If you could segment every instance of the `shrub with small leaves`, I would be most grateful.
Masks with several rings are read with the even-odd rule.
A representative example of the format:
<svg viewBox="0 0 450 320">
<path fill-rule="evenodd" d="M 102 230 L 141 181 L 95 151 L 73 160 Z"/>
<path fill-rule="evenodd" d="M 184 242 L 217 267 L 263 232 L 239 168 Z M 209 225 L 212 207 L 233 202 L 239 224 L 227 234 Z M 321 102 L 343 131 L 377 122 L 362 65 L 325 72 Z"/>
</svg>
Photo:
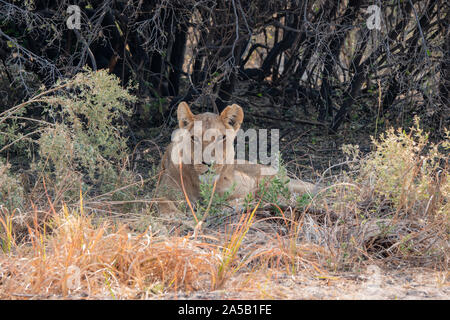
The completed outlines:
<svg viewBox="0 0 450 320">
<path fill-rule="evenodd" d="M 358 148 L 347 145 L 342 148 L 348 157 L 347 162 L 354 175 L 342 175 L 342 183 L 337 183 L 333 193 L 328 196 L 324 204 L 323 209 L 332 208 L 336 216 L 345 217 L 341 224 L 339 218 L 334 225 L 339 232 L 339 242 L 349 242 L 345 252 L 353 252 L 348 261 L 343 258 L 342 252 L 334 252 L 344 265 L 353 263 L 361 251 L 374 257 L 387 259 L 391 261 L 404 263 L 408 261 L 414 263 L 433 264 L 445 262 L 448 258 L 448 235 L 450 231 L 450 176 L 448 165 L 450 146 L 450 132 L 445 130 L 445 138 L 438 142 L 431 142 L 419 124 L 419 118 L 415 117 L 414 126 L 409 129 L 409 133 L 401 129 L 389 129 L 377 139 L 372 138 L 373 151 L 360 159 Z"/>
<path fill-rule="evenodd" d="M 135 101 L 135 97 L 127 91 L 132 88 L 123 89 L 118 78 L 104 70 L 96 71 L 84 70 L 72 79 L 56 84 L 57 91 L 53 95 L 49 95 L 41 99 L 48 105 L 44 108 L 50 118 L 55 119 L 53 126 L 46 126 L 38 142 L 40 147 L 40 158 L 39 166 L 49 173 L 59 182 L 67 180 L 67 176 L 83 176 L 83 182 L 98 185 L 103 192 L 111 191 L 116 186 L 116 182 L 119 178 L 119 171 L 127 157 L 128 150 L 126 144 L 126 139 L 123 135 L 124 128 L 120 121 L 122 116 L 129 114 L 126 103 Z"/>
<path fill-rule="evenodd" d="M 290 180 L 287 175 L 287 171 L 284 165 L 280 161 L 278 173 L 274 177 L 268 178 L 263 178 L 259 184 L 259 188 L 257 192 L 257 198 L 262 200 L 263 203 L 275 204 L 279 207 L 282 201 L 290 198 L 290 194 L 288 186 Z"/>
<path fill-rule="evenodd" d="M 450 148 L 450 139 L 448 130 L 446 139 L 438 143 L 431 143 L 428 138 L 428 134 L 423 132 L 419 124 L 419 119 L 415 117 L 415 124 L 411 129 L 409 134 L 400 129 L 396 131 L 392 128 L 380 136 L 379 140 L 372 139 L 375 150 L 361 162 L 361 169 L 359 179 L 362 185 L 370 189 L 377 198 L 391 200 L 398 210 L 402 209 L 405 213 L 412 212 L 431 213 L 431 211 L 425 212 L 428 202 L 432 201 L 446 186 L 449 182 L 449 173 L 446 167 L 448 160 L 448 152 Z"/>
<path fill-rule="evenodd" d="M 217 177 L 214 170 L 211 166 L 203 176 L 203 179 L 200 184 L 200 200 L 196 203 L 198 218 L 203 218 L 205 214 L 207 214 L 214 217 L 220 215 L 224 206 L 227 204 L 227 200 L 233 192 L 235 185 L 234 185 L 229 189 L 222 194 L 221 195 L 214 190 L 214 182 Z"/>
</svg>

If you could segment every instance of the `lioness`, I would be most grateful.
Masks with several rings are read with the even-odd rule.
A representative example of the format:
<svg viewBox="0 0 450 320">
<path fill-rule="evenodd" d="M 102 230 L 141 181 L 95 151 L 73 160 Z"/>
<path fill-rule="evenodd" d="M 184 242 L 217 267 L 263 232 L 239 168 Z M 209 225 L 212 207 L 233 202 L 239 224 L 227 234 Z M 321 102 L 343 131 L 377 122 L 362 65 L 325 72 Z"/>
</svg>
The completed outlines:
<svg viewBox="0 0 450 320">
<path fill-rule="evenodd" d="M 242 108 L 236 104 L 227 106 L 220 115 L 207 112 L 202 114 L 194 115 L 186 102 L 180 102 L 177 111 L 177 116 L 180 130 L 172 138 L 173 142 L 168 147 L 163 157 L 161 166 L 162 170 L 160 181 L 158 188 L 159 206 L 161 213 L 174 212 L 179 211 L 172 201 L 184 200 L 186 195 L 193 204 L 200 198 L 200 184 L 205 178 L 205 174 L 212 168 L 215 175 L 214 179 L 216 186 L 215 192 L 222 195 L 228 190 L 232 192 L 228 199 L 239 203 L 248 193 L 255 192 L 261 179 L 265 177 L 271 178 L 276 175 L 276 170 L 269 166 L 234 160 L 235 151 L 233 146 L 233 142 L 242 123 L 244 116 Z M 314 192 L 315 185 L 298 180 L 290 179 L 288 186 L 290 192 L 300 194 Z M 200 154 L 200 159 L 195 160 L 199 153 L 194 154 L 195 150 L 209 150 L 210 157 Z"/>
</svg>

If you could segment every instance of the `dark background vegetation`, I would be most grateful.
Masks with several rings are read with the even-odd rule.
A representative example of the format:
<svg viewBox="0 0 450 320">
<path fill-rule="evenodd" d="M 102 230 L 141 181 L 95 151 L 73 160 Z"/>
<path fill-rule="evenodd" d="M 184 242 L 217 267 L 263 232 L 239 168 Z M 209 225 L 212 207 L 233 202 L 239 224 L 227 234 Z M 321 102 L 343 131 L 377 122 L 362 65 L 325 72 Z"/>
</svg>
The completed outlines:
<svg viewBox="0 0 450 320">
<path fill-rule="evenodd" d="M 105 68 L 119 77 L 125 85 L 131 80 L 139 84 L 137 95 L 141 98 L 128 122 L 134 139 L 137 128 L 158 127 L 173 118 L 174 105 L 183 100 L 196 105 L 203 111 L 220 111 L 231 102 L 239 103 L 247 114 L 272 122 L 278 127 L 294 126 L 316 126 L 324 133 L 338 133 L 343 125 L 362 124 L 369 134 L 375 134 L 387 125 L 410 126 L 413 115 L 418 115 L 437 138 L 449 121 L 449 2 L 444 0 L 342 1 L 219 0 L 97 1 L 0 1 L 0 64 L 3 69 L 1 113 L 36 93 L 41 83 L 48 87 L 60 78 L 73 76 L 86 64 L 95 70 Z M 68 5 L 81 6 L 81 30 L 69 30 L 66 25 Z M 381 30 L 369 30 L 366 25 L 368 5 L 381 6 Z"/>
</svg>

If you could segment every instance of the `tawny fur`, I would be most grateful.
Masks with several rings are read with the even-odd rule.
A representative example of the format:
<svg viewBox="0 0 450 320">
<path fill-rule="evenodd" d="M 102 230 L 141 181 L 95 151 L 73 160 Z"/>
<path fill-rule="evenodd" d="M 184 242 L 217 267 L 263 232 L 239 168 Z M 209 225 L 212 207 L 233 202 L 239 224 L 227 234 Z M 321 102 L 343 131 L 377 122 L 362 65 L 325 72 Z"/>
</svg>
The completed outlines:
<svg viewBox="0 0 450 320">
<path fill-rule="evenodd" d="M 200 197 L 200 180 L 202 175 L 208 171 L 208 165 L 202 164 L 182 164 L 181 168 L 182 182 L 180 176 L 180 164 L 173 162 L 171 156 L 174 145 L 173 141 L 167 148 L 162 160 L 160 182 L 158 188 L 158 204 L 161 213 L 178 212 L 174 202 L 178 200 L 184 201 L 187 195 L 191 203 L 195 203 Z M 218 175 L 215 192 L 222 194 L 231 188 L 233 192 L 229 197 L 234 203 L 239 202 L 249 193 L 255 192 L 262 178 L 270 178 L 276 175 L 275 169 L 265 166 L 247 162 L 238 164 L 235 160 L 234 164 L 213 164 L 214 172 Z M 219 115 L 211 113 L 205 113 L 194 115 L 187 104 L 183 102 L 178 106 L 177 115 L 180 128 L 187 129 L 190 135 L 194 135 L 193 125 L 195 121 L 201 121 L 202 132 L 214 128 L 224 135 L 227 129 L 238 132 L 243 120 L 243 112 L 241 107 L 235 104 L 229 106 Z M 290 192 L 298 194 L 314 193 L 316 187 L 310 183 L 295 179 L 290 179 L 288 186 Z M 234 150 L 231 144 L 224 143 L 223 156 L 230 155 L 234 158 Z M 202 137 L 198 137 L 201 141 L 203 149 L 213 142 Z M 261 170 L 272 170 L 274 175 L 261 175 Z"/>
</svg>

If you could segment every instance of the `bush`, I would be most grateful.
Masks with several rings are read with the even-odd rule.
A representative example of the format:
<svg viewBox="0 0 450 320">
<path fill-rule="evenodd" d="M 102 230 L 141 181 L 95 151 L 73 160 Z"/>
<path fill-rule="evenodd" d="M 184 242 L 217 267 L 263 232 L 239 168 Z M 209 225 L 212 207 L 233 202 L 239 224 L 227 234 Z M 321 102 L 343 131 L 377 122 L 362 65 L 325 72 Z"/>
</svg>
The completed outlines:
<svg viewBox="0 0 450 320">
<path fill-rule="evenodd" d="M 80 185 L 84 193 L 110 193 L 115 201 L 131 195 L 123 189 L 120 193 L 110 192 L 116 189 L 135 182 L 134 175 L 126 169 L 128 154 L 127 140 L 124 135 L 123 116 L 131 114 L 127 105 L 137 99 L 128 92 L 135 87 L 122 88 L 118 78 L 104 70 L 94 72 L 89 69 L 85 69 L 71 79 L 66 79 L 58 82 L 51 88 L 46 90 L 42 87 L 34 97 L 1 113 L 0 114 L 0 152 L 11 151 L 21 155 L 26 153 L 32 161 L 17 164 L 24 168 L 30 167 L 29 174 L 37 181 L 46 183 L 45 188 L 55 200 L 74 200 L 79 196 Z M 27 115 L 35 113 L 42 110 L 44 117 L 36 119 Z M 37 145 L 37 155 L 34 151 L 33 145 Z M 40 195 L 45 190 L 37 190 Z M 3 172 L 3 177 L 8 177 Z"/>
<path fill-rule="evenodd" d="M 66 186 L 69 181 L 81 181 L 98 186 L 101 192 L 108 192 L 113 190 L 121 176 L 122 167 L 127 158 L 128 151 L 125 138 L 123 134 L 124 127 L 120 124 L 121 117 L 130 113 L 126 106 L 126 102 L 135 102 L 135 98 L 127 91 L 132 88 L 123 89 L 118 78 L 104 70 L 94 72 L 86 70 L 67 82 L 58 83 L 56 87 L 62 88 L 53 95 L 44 97 L 43 101 L 48 105 L 44 108 L 50 118 L 57 119 L 53 125 L 44 127 L 44 131 L 38 142 L 40 158 L 38 165 L 62 187 L 63 182 Z"/>
<path fill-rule="evenodd" d="M 379 200 L 390 199 L 397 211 L 401 211 L 405 214 L 418 214 L 424 216 L 434 216 L 436 212 L 441 212 L 445 203 L 450 201 L 445 191 L 450 183 L 447 164 L 448 160 L 447 154 L 450 149 L 450 136 L 447 130 L 447 137 L 439 143 L 429 143 L 428 135 L 419 127 L 419 120 L 416 116 L 415 123 L 408 134 L 403 130 L 389 129 L 386 134 L 382 134 L 379 140 L 372 139 L 375 150 L 366 158 L 362 161 L 360 175 L 358 179 L 375 198 Z"/>
<path fill-rule="evenodd" d="M 415 124 L 407 134 L 404 130 L 390 129 L 378 139 L 372 139 L 374 150 L 359 160 L 358 149 L 350 146 L 344 146 L 343 151 L 354 158 L 347 164 L 357 173 L 355 177 L 347 176 L 336 184 L 335 193 L 330 195 L 323 202 L 333 208 L 333 223 L 329 229 L 321 228 L 327 239 L 320 237 L 322 244 L 327 240 L 337 259 L 336 263 L 341 266 L 352 265 L 357 257 L 370 256 L 396 263 L 410 262 L 419 265 L 446 263 L 448 252 L 448 237 L 450 230 L 450 184 L 448 166 L 448 152 L 450 148 L 450 132 L 446 131 L 446 138 L 438 143 L 429 142 L 428 135 L 419 127 L 419 119 L 415 118 Z"/>
</svg>

